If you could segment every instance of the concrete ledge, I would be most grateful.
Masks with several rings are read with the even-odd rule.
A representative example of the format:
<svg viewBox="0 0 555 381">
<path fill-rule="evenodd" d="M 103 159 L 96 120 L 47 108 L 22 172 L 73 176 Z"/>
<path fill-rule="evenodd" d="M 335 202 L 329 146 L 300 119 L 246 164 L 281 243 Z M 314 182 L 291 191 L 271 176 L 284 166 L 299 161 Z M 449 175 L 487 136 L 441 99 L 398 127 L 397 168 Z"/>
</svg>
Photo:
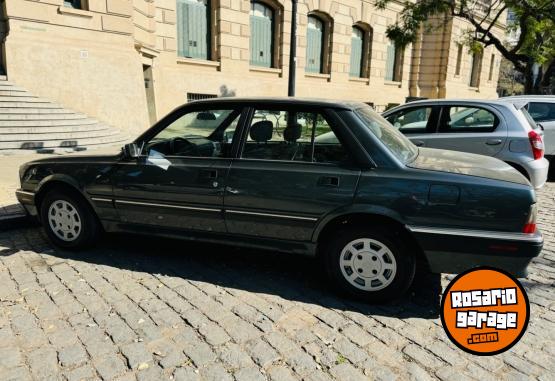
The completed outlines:
<svg viewBox="0 0 555 381">
<path fill-rule="evenodd" d="M 24 213 L 18 213 L 14 214 L 8 214 L 0 215 L 0 231 L 4 231 L 8 230 L 21 228 L 25 227 L 38 226 L 38 221 L 34 218 Z"/>
</svg>

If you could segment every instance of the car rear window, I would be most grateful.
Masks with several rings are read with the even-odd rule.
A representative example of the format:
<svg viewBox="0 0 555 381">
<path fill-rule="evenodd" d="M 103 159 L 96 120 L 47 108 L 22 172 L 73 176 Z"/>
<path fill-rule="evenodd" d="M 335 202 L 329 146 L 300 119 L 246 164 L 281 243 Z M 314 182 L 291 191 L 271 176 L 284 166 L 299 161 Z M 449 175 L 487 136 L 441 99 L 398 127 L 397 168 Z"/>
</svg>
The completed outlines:
<svg viewBox="0 0 555 381">
<path fill-rule="evenodd" d="M 369 106 L 365 106 L 355 109 L 355 113 L 361 120 L 366 127 L 379 139 L 380 139 L 389 150 L 395 156 L 404 163 L 407 163 L 415 159 L 418 154 L 418 148 L 407 138 L 386 120 L 378 114 Z"/>
</svg>

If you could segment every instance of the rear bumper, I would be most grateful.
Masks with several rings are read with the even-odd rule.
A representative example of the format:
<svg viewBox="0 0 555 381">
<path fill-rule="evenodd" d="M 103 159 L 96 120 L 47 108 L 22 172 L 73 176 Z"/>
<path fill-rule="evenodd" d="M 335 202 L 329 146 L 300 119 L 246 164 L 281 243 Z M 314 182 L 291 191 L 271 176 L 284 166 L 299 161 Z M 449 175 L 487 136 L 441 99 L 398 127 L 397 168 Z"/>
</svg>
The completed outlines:
<svg viewBox="0 0 555 381">
<path fill-rule="evenodd" d="M 33 216 L 37 216 L 37 211 L 35 203 L 35 194 L 32 192 L 26 191 L 21 189 L 17 189 L 15 193 L 17 198 L 19 202 L 24 208 L 29 215 Z"/>
<path fill-rule="evenodd" d="M 529 175 L 531 184 L 536 189 L 543 187 L 548 178 L 549 166 L 549 162 L 545 157 L 538 160 L 529 161 L 522 164 Z"/>
<path fill-rule="evenodd" d="M 422 247 L 431 271 L 439 273 L 460 273 L 469 269 L 481 266 L 490 266 L 504 270 L 517 277 L 527 277 L 527 268 L 532 259 L 540 254 L 543 246 L 543 237 L 539 231 L 533 234 L 498 232 L 465 230 L 461 229 L 448 229 L 421 227 L 409 227 L 416 239 Z"/>
</svg>

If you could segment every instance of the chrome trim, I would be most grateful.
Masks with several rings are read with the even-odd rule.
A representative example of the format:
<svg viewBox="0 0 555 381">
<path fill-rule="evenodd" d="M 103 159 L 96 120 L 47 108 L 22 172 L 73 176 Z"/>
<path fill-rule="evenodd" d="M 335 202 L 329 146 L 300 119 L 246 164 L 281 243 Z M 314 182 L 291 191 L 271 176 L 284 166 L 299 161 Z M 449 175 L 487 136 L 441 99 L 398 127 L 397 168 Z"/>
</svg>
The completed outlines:
<svg viewBox="0 0 555 381">
<path fill-rule="evenodd" d="M 293 219 L 298 220 L 309 221 L 314 222 L 318 220 L 317 218 L 306 217 L 296 216 L 277 214 L 263 213 L 255 212 L 251 212 L 235 210 L 225 210 L 225 212 L 234 214 L 251 215 L 258 216 L 271 217 L 287 219 Z"/>
<path fill-rule="evenodd" d="M 158 207 L 162 207 L 178 209 L 198 211 L 215 212 L 221 212 L 221 209 L 204 208 L 196 207 L 184 206 L 180 205 L 164 204 L 153 203 L 141 202 L 122 200 L 115 200 L 116 203 L 134 205 L 149 206 Z"/>
<path fill-rule="evenodd" d="M 539 231 L 531 234 L 515 232 L 508 232 L 486 231 L 450 228 L 437 228 L 413 226 L 406 226 L 410 231 L 416 233 L 434 234 L 443 235 L 452 235 L 468 237 L 484 238 L 513 241 L 519 241 L 540 243 L 543 242 L 543 237 Z"/>
<path fill-rule="evenodd" d="M 17 194 L 21 194 L 31 196 L 33 196 L 34 198 L 35 194 L 36 193 L 27 191 L 20 190 L 16 190 L 15 193 Z"/>
<path fill-rule="evenodd" d="M 91 200 L 95 201 L 104 202 L 110 202 L 110 203 L 114 200 L 110 199 L 95 197 L 91 197 Z"/>
</svg>

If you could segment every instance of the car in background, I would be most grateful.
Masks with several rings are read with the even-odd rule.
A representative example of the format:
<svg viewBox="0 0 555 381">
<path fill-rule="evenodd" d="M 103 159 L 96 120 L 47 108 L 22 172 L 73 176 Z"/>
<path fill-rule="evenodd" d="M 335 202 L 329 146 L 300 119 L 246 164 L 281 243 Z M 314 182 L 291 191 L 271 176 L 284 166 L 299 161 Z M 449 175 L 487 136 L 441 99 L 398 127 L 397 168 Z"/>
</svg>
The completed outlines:
<svg viewBox="0 0 555 381">
<path fill-rule="evenodd" d="M 490 265 L 524 277 L 529 263 L 542 250 L 543 238 L 536 226 L 536 195 L 528 181 L 513 168 L 495 159 L 466 153 L 417 147 L 366 104 L 360 103 L 282 98 L 222 98 L 192 102 L 176 109 L 119 152 L 108 155 L 70 155 L 28 162 L 20 168 L 21 188 L 15 193 L 30 215 L 38 217 L 51 241 L 62 248 L 79 249 L 95 243 L 101 231 L 137 233 L 158 237 L 171 237 L 244 246 L 314 256 L 321 260 L 335 289 L 371 301 L 389 300 L 405 292 L 413 280 L 418 263 L 434 272 L 458 273 L 477 266 Z"/>
<path fill-rule="evenodd" d="M 545 156 L 552 164 L 555 159 L 555 95 L 523 95 L 521 96 L 515 96 L 500 98 L 502 100 L 510 102 L 519 107 L 524 107 L 537 124 L 541 125 L 544 131 Z"/>
<path fill-rule="evenodd" d="M 536 189 L 541 188 L 547 180 L 549 163 L 544 157 L 543 132 L 532 119 L 525 108 L 516 106 L 509 102 L 489 100 L 455 100 L 443 99 L 417 101 L 398 106 L 386 111 L 382 115 L 396 128 L 405 135 L 417 146 L 460 151 L 495 157 L 511 165 L 527 178 Z"/>
</svg>

